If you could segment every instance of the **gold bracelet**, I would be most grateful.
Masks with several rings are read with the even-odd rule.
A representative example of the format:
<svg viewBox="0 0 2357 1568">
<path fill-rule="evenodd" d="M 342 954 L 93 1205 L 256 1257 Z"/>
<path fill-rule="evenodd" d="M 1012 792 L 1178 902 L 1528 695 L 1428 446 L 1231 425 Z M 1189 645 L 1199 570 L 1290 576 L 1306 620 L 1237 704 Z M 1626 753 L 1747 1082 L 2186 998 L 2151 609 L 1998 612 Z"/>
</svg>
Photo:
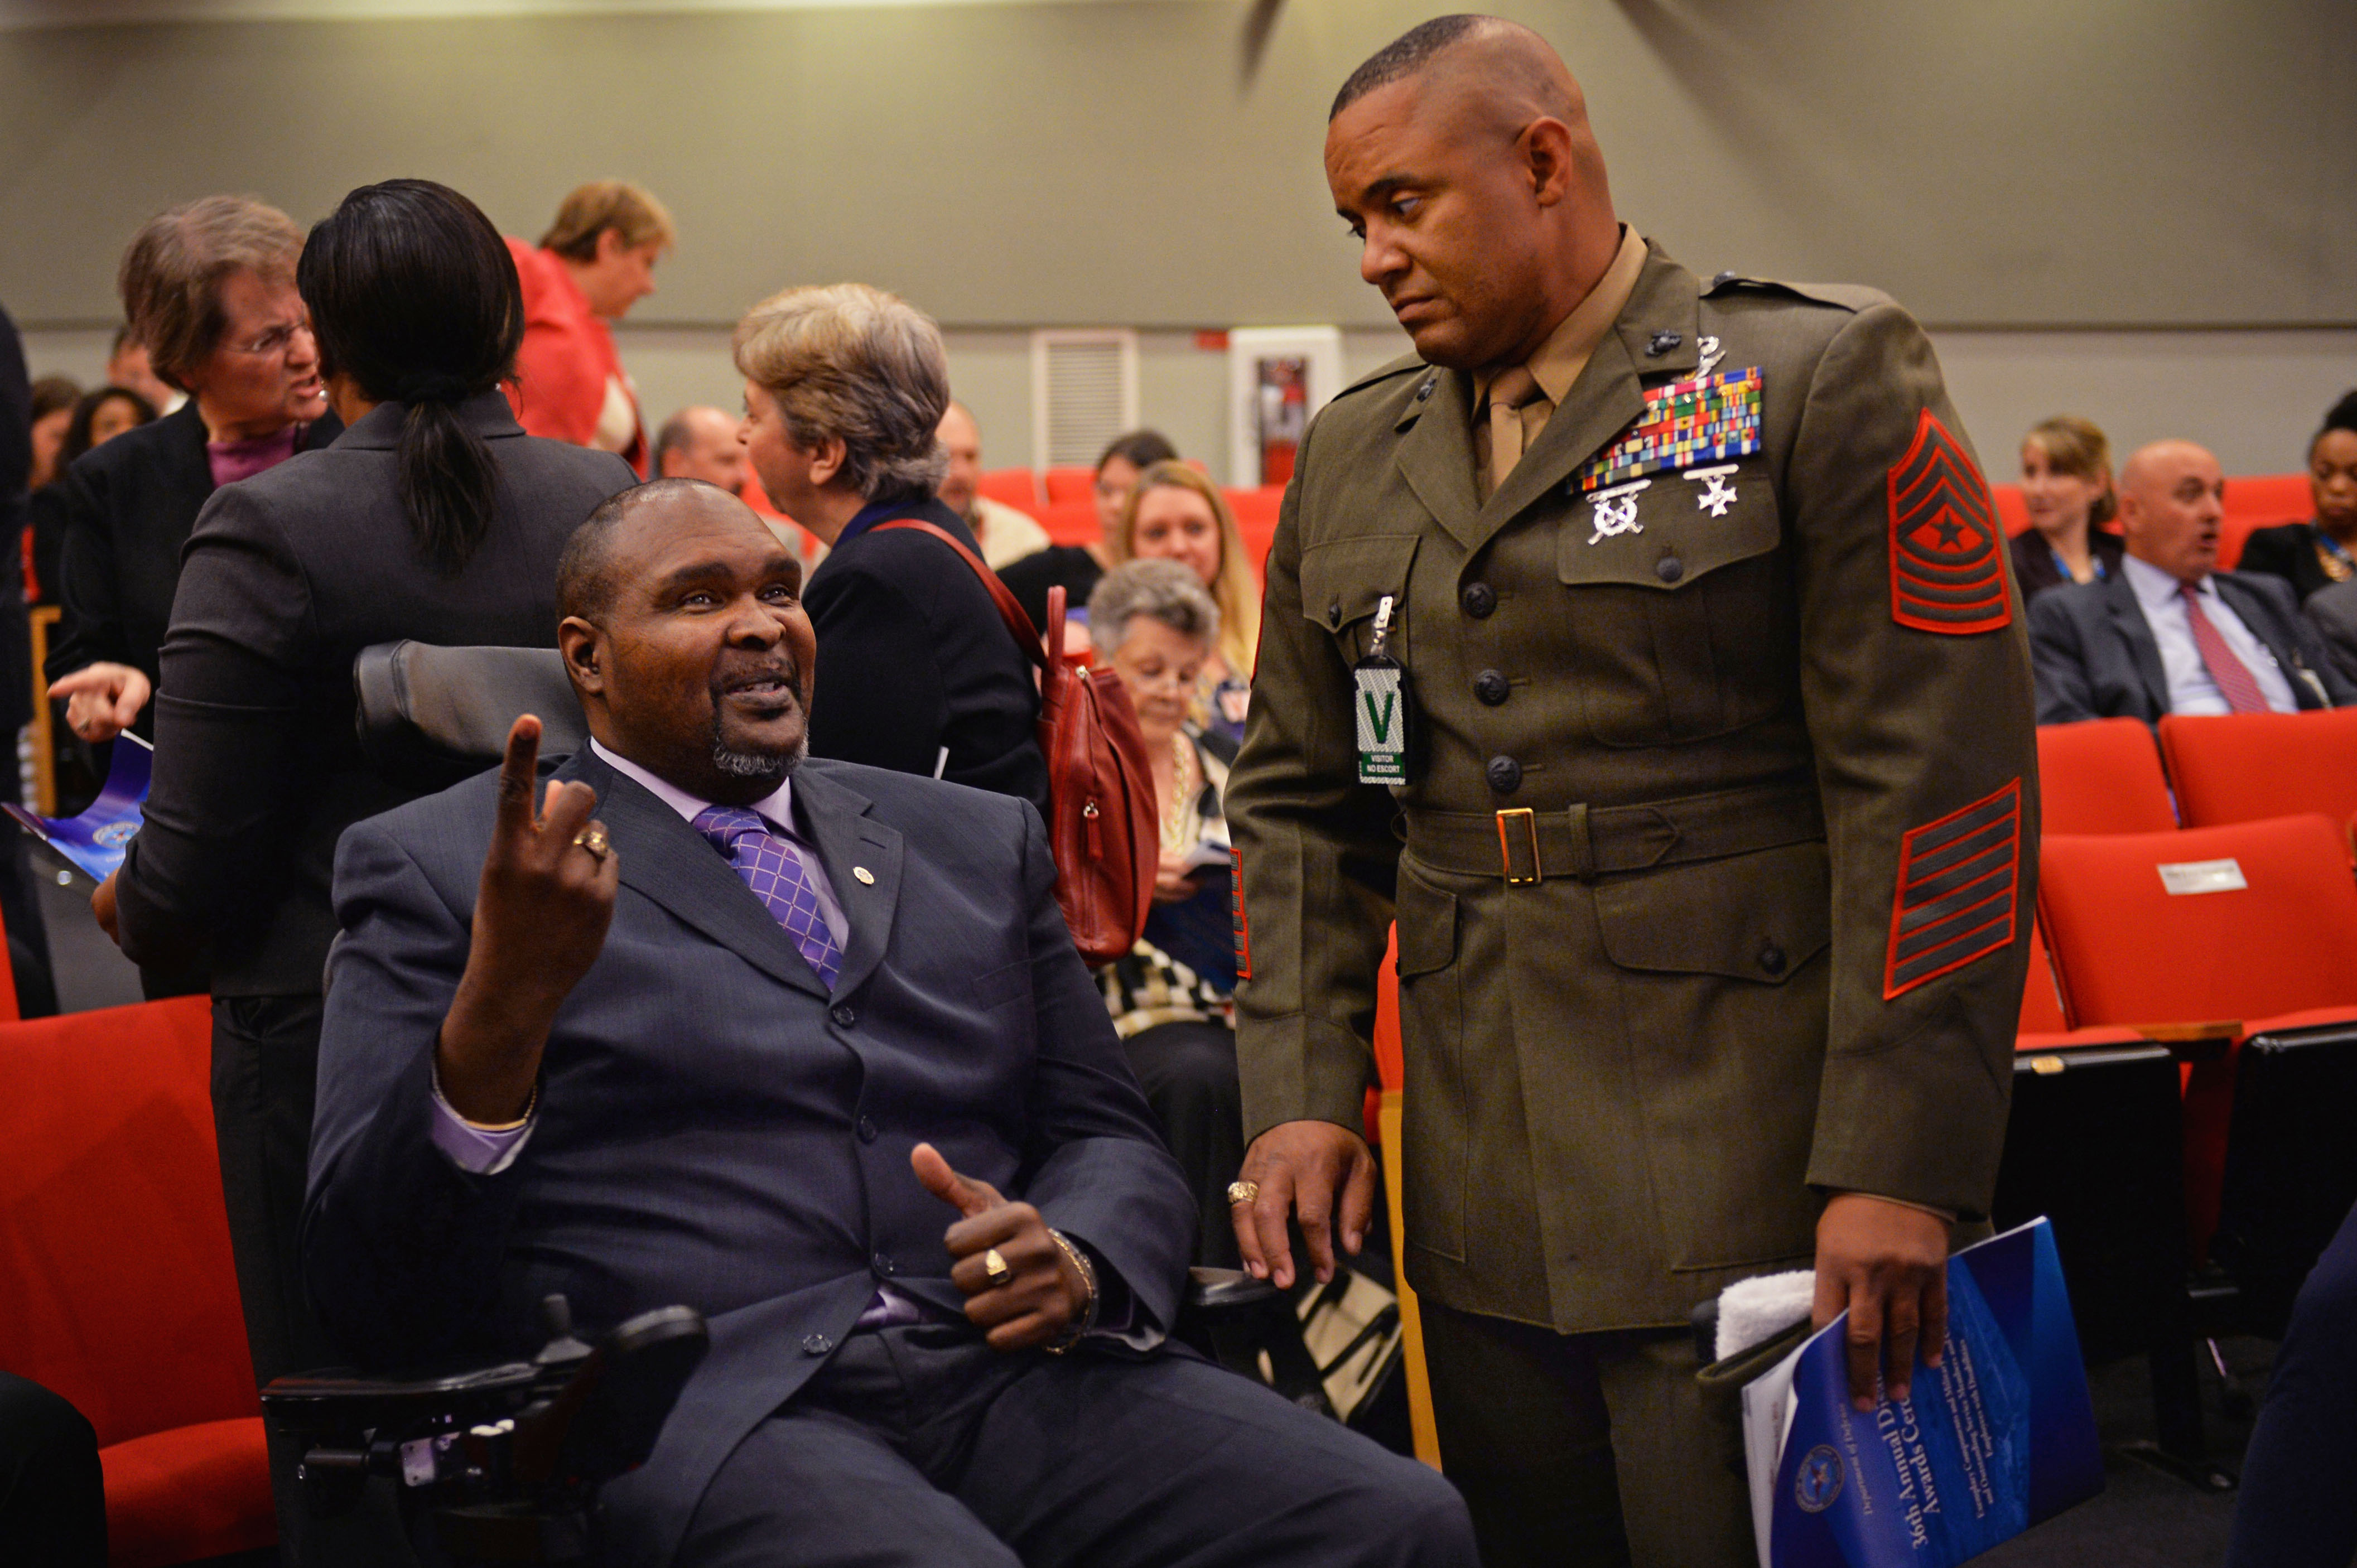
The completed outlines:
<svg viewBox="0 0 2357 1568">
<path fill-rule="evenodd" d="M 540 1090 L 540 1082 L 535 1078 L 530 1097 L 522 1115 L 510 1122 L 494 1124 L 477 1122 L 461 1116 L 460 1120 L 469 1128 L 479 1132 L 500 1133 L 511 1133 L 521 1129 L 530 1122 L 535 1112 Z"/>
<path fill-rule="evenodd" d="M 1085 1252 L 1061 1232 L 1050 1228 L 1050 1237 L 1072 1263 L 1083 1281 L 1086 1299 L 1081 1316 L 1044 1348 L 1049 1354 L 1063 1355 L 1095 1327 L 1101 1300 L 1098 1281 L 1093 1264 Z"/>
</svg>

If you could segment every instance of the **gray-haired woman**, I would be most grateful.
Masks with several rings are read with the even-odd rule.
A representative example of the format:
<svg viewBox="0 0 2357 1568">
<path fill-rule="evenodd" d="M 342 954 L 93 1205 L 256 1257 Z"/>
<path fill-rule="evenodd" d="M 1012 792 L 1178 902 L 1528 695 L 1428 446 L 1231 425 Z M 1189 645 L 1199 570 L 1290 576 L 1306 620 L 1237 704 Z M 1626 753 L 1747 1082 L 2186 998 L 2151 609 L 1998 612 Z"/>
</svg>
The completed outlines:
<svg viewBox="0 0 2357 1568">
<path fill-rule="evenodd" d="M 923 531 L 877 528 L 901 518 L 927 521 L 980 556 L 968 525 L 934 495 L 948 465 L 934 434 L 950 399 L 945 358 L 937 327 L 898 297 L 857 284 L 788 290 L 757 306 L 737 327 L 734 352 L 745 382 L 746 420 L 739 434 L 769 499 L 831 549 L 802 594 L 818 639 L 810 736 L 812 755 L 936 777 L 1031 800 L 1044 814 L 1048 808 L 1047 770 L 1034 735 L 1039 702 L 1028 659 L 1010 635 L 986 587 L 953 550 Z"/>
<path fill-rule="evenodd" d="M 1119 674 L 1131 698 L 1152 766 L 1162 832 L 1154 908 L 1132 952 L 1099 972 L 1099 983 L 1135 1070 L 1204 1215 L 1195 1262 L 1232 1268 L 1238 1262 L 1232 1226 L 1226 1221 L 1226 1186 L 1241 1165 L 1243 1144 L 1231 999 L 1237 980 L 1230 927 L 1231 867 L 1222 800 L 1232 744 L 1195 725 L 1187 716 L 1202 670 L 1217 642 L 1221 613 L 1193 570 L 1171 559 L 1127 561 L 1102 576 L 1089 600 L 1089 626 L 1099 658 Z"/>
</svg>

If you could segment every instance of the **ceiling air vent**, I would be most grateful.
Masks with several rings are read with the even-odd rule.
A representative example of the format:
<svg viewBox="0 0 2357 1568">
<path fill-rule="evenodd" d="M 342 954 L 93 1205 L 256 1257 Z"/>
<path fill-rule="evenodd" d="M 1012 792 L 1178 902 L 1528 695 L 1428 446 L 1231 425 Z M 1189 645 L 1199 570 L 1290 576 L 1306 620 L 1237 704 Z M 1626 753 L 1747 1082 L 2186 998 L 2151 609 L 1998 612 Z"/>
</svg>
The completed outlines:
<svg viewBox="0 0 2357 1568">
<path fill-rule="evenodd" d="M 1034 462 L 1039 467 L 1092 467 L 1105 445 L 1137 424 L 1137 353 L 1135 332 L 1125 328 L 1036 331 L 1031 335 Z"/>
</svg>

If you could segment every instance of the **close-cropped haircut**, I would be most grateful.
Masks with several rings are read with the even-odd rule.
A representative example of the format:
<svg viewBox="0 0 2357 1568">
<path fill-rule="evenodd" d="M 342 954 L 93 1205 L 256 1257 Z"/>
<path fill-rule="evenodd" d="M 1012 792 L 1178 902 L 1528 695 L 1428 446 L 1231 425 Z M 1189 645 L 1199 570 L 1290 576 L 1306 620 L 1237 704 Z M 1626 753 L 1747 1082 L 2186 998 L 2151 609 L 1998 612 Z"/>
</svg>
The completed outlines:
<svg viewBox="0 0 2357 1568">
<path fill-rule="evenodd" d="M 845 445 L 841 479 L 865 500 L 932 494 L 947 471 L 947 457 L 935 435 L 950 400 L 946 358 L 939 329 L 931 318 L 891 294 L 858 283 L 789 289 L 758 304 L 736 328 L 733 346 L 737 369 L 775 401 L 791 442 L 807 451 L 832 436 Z"/>
<path fill-rule="evenodd" d="M 568 538 L 557 564 L 555 582 L 556 608 L 560 620 L 576 617 L 597 625 L 613 603 L 617 587 L 610 568 L 612 534 L 654 491 L 657 497 L 690 481 L 682 479 L 658 479 L 619 491 L 599 503 Z"/>
<path fill-rule="evenodd" d="M 356 188 L 313 231 L 302 254 L 296 283 L 312 315 L 324 371 L 348 376 L 371 399 L 404 406 L 395 475 L 418 553 L 436 573 L 452 577 L 465 568 L 493 524 L 499 465 L 482 437 L 457 417 L 456 404 L 491 392 L 511 371 L 523 332 L 523 307 L 515 264 L 495 225 L 464 195 L 432 181 L 400 179 Z"/>
<path fill-rule="evenodd" d="M 610 228 L 618 233 L 626 250 L 653 243 L 668 248 L 676 242 L 676 231 L 669 211 L 650 191 L 631 182 L 609 178 L 583 185 L 566 195 L 552 225 L 540 241 L 541 247 L 577 262 L 595 261 L 600 234 Z"/>
<path fill-rule="evenodd" d="M 1342 84 L 1329 110 L 1329 124 L 1350 105 L 1369 93 L 1422 71 L 1432 60 L 1467 38 L 1491 18 L 1482 16 L 1459 14 L 1433 18 L 1403 34 L 1361 64 Z"/>
<path fill-rule="evenodd" d="M 126 249 L 118 270 L 117 287 L 125 310 L 127 332 L 147 349 L 154 373 L 176 389 L 188 391 L 185 377 L 214 352 L 227 322 L 220 294 L 224 281 L 235 273 L 251 272 L 271 285 L 292 282 L 303 241 L 302 232 L 286 214 L 251 197 L 222 195 L 204 198 L 167 209 L 142 226 Z"/>
<path fill-rule="evenodd" d="M 2068 414 L 2050 417 L 2031 428 L 2024 436 L 2025 445 L 2037 446 L 2054 471 L 2102 486 L 2103 492 L 2090 504 L 2089 521 L 2096 525 L 2107 522 L 2117 513 L 2117 500 L 2113 480 L 2110 447 L 2104 433 L 2090 420 Z"/>
<path fill-rule="evenodd" d="M 1129 622 L 1143 615 L 1211 650 L 1222 622 L 1219 608 L 1190 569 L 1179 563 L 1163 558 L 1127 561 L 1103 575 L 1092 592 L 1087 607 L 1091 640 L 1099 653 L 1110 658 L 1125 639 Z"/>
</svg>

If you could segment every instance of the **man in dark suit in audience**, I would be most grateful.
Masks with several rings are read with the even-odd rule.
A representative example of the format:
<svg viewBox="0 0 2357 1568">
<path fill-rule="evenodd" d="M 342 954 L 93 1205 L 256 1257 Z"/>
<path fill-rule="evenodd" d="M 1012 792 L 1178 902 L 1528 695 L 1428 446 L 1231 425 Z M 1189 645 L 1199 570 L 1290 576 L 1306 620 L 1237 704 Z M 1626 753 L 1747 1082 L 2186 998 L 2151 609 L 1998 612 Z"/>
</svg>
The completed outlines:
<svg viewBox="0 0 2357 1568">
<path fill-rule="evenodd" d="M 2215 571 L 2224 480 L 2215 456 L 2191 442 L 2169 439 L 2135 452 L 2119 473 L 2120 521 L 2127 546 L 2122 571 L 2101 582 L 2064 586 L 2039 596 L 2029 607 L 2040 724 L 2124 715 L 2156 723 L 2162 714 L 2310 710 L 2357 703 L 2357 689 L 2336 670 L 2285 583 L 2269 575 Z"/>
<path fill-rule="evenodd" d="M 1440 1477 L 1168 1343 L 1195 1217 L 1057 908 L 1041 819 L 1024 800 L 804 754 L 816 647 L 796 561 L 739 501 L 694 481 L 658 481 L 601 505 L 560 567 L 561 649 L 595 741 L 557 770 L 534 814 L 536 720 L 517 722 L 505 768 L 353 828 L 340 847 L 337 895 L 344 933 L 331 969 L 306 1234 L 310 1276 L 327 1320 L 368 1363 L 530 1345 L 533 1302 L 561 1290 L 591 1324 L 676 1302 L 705 1312 L 714 1338 L 646 1466 L 606 1489 L 602 1526 L 608 1560 L 638 1564 L 1472 1563 L 1463 1505 Z"/>
</svg>

